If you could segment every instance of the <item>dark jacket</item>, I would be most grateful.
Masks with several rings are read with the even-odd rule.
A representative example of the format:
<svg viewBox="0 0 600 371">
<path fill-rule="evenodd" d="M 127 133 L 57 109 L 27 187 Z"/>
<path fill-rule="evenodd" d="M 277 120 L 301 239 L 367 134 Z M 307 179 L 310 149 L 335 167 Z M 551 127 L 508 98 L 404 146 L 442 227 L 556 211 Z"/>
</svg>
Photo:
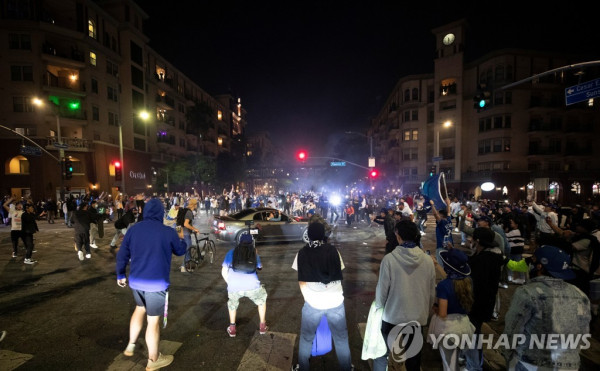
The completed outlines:
<svg viewBox="0 0 600 371">
<path fill-rule="evenodd" d="M 179 256 L 184 254 L 187 246 L 184 239 L 180 239 L 174 229 L 163 224 L 164 206 L 158 199 L 152 199 L 145 205 L 143 221 L 138 222 L 127 231 L 117 255 L 117 262 L 116 267 L 117 279 L 125 278 L 127 265 L 131 262 L 129 277 L 129 285 L 132 289 L 150 292 L 158 292 L 168 289 L 170 282 L 170 271 L 172 254 Z"/>
<path fill-rule="evenodd" d="M 90 229 L 91 215 L 89 209 L 83 210 L 85 209 L 80 209 L 75 211 L 73 217 L 74 228 L 76 233 L 88 233 Z"/>
<path fill-rule="evenodd" d="M 337 249 L 333 246 L 329 244 L 325 244 L 315 247 L 313 247 L 307 244 L 299 251 L 297 260 L 298 274 L 298 281 L 309 282 L 320 282 L 324 284 L 328 284 L 333 281 L 341 281 L 343 278 L 342 274 L 340 257 Z"/>
<path fill-rule="evenodd" d="M 498 286 L 500 279 L 501 266 L 505 263 L 502 254 L 492 251 L 492 249 L 486 249 L 469 258 L 469 265 L 471 268 L 471 277 L 473 282 L 474 302 L 469 317 L 479 322 L 487 322 L 491 320 L 498 290 Z M 497 247 L 495 250 L 500 251 Z"/>
<path fill-rule="evenodd" d="M 21 230 L 23 233 L 32 234 L 38 231 L 39 231 L 36 221 L 36 215 L 32 213 L 24 212 L 21 217 L 21 224 L 22 222 Z"/>
</svg>

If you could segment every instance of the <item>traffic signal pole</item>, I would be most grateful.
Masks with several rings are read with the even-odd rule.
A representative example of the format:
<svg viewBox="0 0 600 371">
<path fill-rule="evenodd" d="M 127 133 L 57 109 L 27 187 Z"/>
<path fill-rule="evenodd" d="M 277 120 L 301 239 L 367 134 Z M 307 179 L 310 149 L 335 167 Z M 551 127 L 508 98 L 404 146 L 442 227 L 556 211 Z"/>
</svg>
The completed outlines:
<svg viewBox="0 0 600 371">
<path fill-rule="evenodd" d="M 119 150 L 120 158 L 121 172 L 124 173 L 123 148 L 123 140 L 122 127 L 122 123 L 120 120 L 120 116 L 119 118 Z M 122 174 L 121 183 L 121 193 L 126 196 L 125 183 L 124 179 Z"/>
<path fill-rule="evenodd" d="M 58 143 L 61 147 L 59 147 L 59 163 L 60 173 L 59 171 L 60 179 L 60 189 L 59 193 L 61 202 L 65 200 L 64 199 L 65 195 L 63 174 L 65 159 L 65 152 L 63 147 L 62 149 L 61 127 L 60 126 L 60 118 L 57 107 L 56 110 L 57 110 L 56 114 L 57 132 L 57 137 Z"/>
</svg>

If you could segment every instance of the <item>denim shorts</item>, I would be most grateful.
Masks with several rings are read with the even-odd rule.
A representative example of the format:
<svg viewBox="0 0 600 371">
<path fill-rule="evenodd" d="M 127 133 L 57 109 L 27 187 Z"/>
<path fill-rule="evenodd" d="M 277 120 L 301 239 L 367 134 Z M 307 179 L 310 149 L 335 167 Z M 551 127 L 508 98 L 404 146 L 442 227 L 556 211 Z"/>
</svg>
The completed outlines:
<svg viewBox="0 0 600 371">
<path fill-rule="evenodd" d="M 166 291 L 152 292 L 148 292 L 137 290 L 132 290 L 134 299 L 137 306 L 145 307 L 148 316 L 158 316 L 163 315 L 165 307 L 165 303 Z"/>
<path fill-rule="evenodd" d="M 227 305 L 229 310 L 237 310 L 239 305 L 239 301 L 242 297 L 246 297 L 253 301 L 257 305 L 262 305 L 266 303 L 267 293 L 263 284 L 259 288 L 252 290 L 247 291 L 229 292 L 228 295 L 229 301 L 228 299 Z"/>
</svg>

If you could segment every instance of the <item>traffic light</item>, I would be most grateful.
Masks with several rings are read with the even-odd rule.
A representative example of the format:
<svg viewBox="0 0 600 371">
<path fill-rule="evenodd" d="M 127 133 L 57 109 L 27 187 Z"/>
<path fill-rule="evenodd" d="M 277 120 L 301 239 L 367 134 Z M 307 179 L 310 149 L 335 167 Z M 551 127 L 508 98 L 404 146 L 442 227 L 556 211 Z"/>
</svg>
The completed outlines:
<svg viewBox="0 0 600 371">
<path fill-rule="evenodd" d="M 68 158 L 66 158 L 64 163 L 65 167 L 65 179 L 70 179 L 72 178 L 73 170 L 73 166 L 72 161 Z"/>
<path fill-rule="evenodd" d="M 296 156 L 299 161 L 304 161 L 306 160 L 308 156 L 306 151 L 304 150 L 299 150 Z"/>
<path fill-rule="evenodd" d="M 491 104 L 491 91 L 488 89 L 486 84 L 479 84 L 475 95 L 473 99 L 474 101 L 474 108 L 478 111 L 484 109 L 488 109 Z"/>
<path fill-rule="evenodd" d="M 115 175 L 115 181 L 121 181 L 122 179 L 122 167 L 120 162 L 119 161 L 115 161 L 114 163 Z"/>
<path fill-rule="evenodd" d="M 434 165 L 433 164 L 430 168 L 429 177 L 430 175 L 430 177 L 435 175 L 436 173 L 436 166 Z"/>
<path fill-rule="evenodd" d="M 379 174 L 378 170 L 374 169 L 371 169 L 369 172 L 369 176 L 372 180 L 373 179 L 377 178 Z"/>
</svg>

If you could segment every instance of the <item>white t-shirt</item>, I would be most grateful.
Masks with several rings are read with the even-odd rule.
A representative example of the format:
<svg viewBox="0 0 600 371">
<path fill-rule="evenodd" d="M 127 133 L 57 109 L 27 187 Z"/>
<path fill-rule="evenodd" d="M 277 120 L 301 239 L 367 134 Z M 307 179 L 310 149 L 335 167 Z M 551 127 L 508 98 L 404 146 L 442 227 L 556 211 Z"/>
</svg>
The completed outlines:
<svg viewBox="0 0 600 371">
<path fill-rule="evenodd" d="M 320 282 L 306 282 L 306 288 L 308 289 L 303 291 L 304 298 L 307 303 L 314 308 L 322 310 L 334 308 L 339 306 L 344 302 L 343 290 L 341 281 L 333 281 L 327 284 L 324 284 Z M 296 254 L 292 267 L 296 272 L 298 269 L 297 262 L 298 254 Z M 338 251 L 342 271 L 345 267 L 342 258 Z"/>
<path fill-rule="evenodd" d="M 22 230 L 21 223 L 21 217 L 24 211 L 22 210 L 17 210 L 14 204 L 9 205 L 9 216 L 11 219 L 11 230 L 18 231 Z"/>
</svg>

